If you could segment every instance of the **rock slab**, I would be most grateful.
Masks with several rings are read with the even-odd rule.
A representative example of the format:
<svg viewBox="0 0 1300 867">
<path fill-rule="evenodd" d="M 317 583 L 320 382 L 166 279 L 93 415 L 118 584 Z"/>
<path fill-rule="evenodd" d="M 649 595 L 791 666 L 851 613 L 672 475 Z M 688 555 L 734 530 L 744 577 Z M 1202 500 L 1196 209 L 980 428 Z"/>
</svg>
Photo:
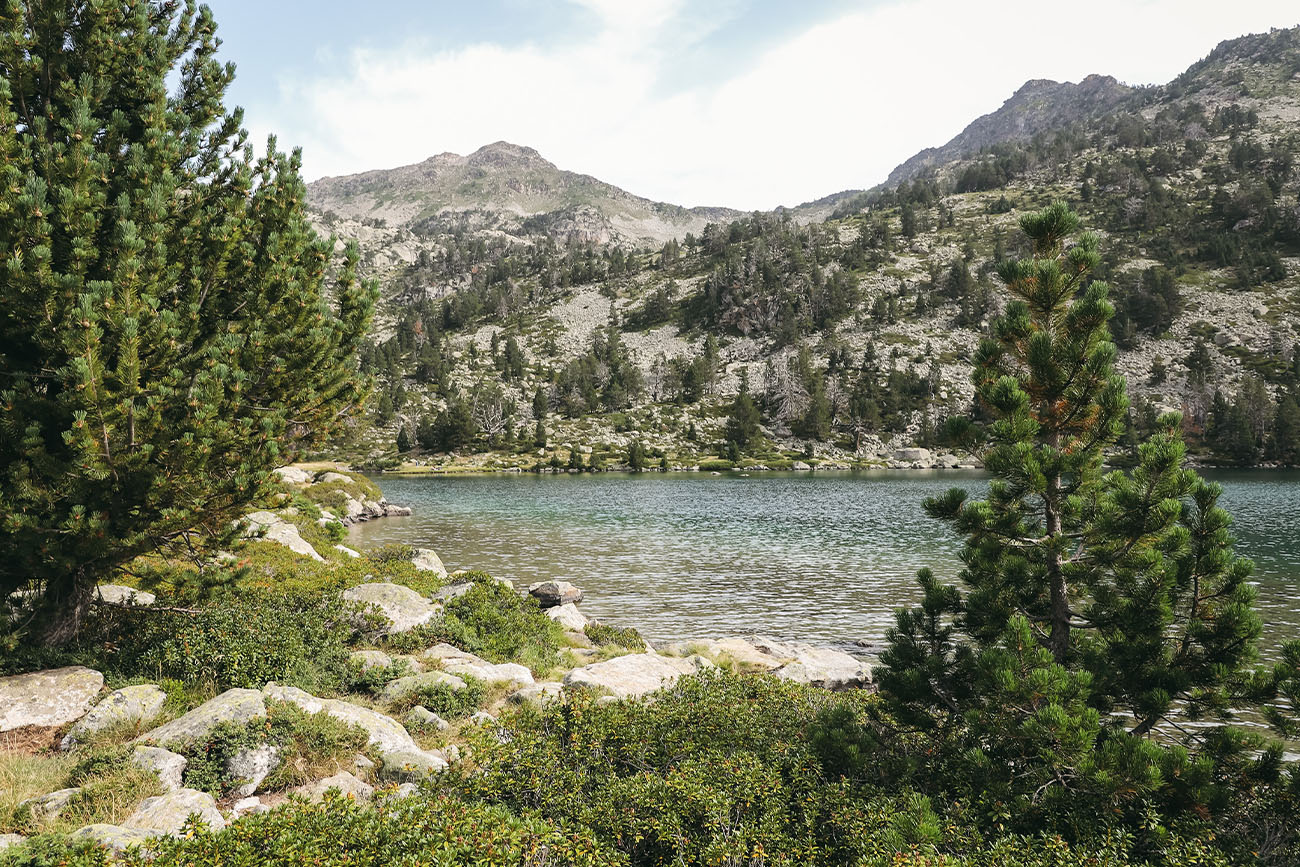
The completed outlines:
<svg viewBox="0 0 1300 867">
<path fill-rule="evenodd" d="M 93 700 L 103 688 L 104 678 L 100 672 L 81 666 L 71 666 L 0 678 L 0 733 L 26 726 L 61 726 L 78 720 L 90 710 Z"/>
<path fill-rule="evenodd" d="M 99 731 L 120 724 L 149 722 L 160 713 L 166 700 L 166 694 L 158 685 L 142 684 L 125 687 L 111 693 L 97 704 L 72 727 L 61 743 L 63 749 L 69 749 L 78 742 Z"/>
<path fill-rule="evenodd" d="M 136 742 L 148 743 L 165 747 L 204 737 L 222 722 L 243 723 L 265 716 L 265 707 L 262 693 L 257 690 L 235 688 L 221 694 L 178 718 L 136 738 Z"/>
<path fill-rule="evenodd" d="M 636 698 L 672 685 L 682 676 L 691 675 L 715 666 L 702 657 L 674 658 L 648 652 L 627 655 L 577 668 L 566 674 L 563 683 L 565 687 L 586 687 L 603 688 L 616 698 Z"/>
<path fill-rule="evenodd" d="M 441 614 L 442 607 L 409 588 L 401 585 L 385 582 L 376 582 L 357 585 L 343 592 L 342 599 L 375 608 L 388 624 L 380 629 L 380 634 L 393 634 L 406 632 L 428 623 Z"/>
</svg>

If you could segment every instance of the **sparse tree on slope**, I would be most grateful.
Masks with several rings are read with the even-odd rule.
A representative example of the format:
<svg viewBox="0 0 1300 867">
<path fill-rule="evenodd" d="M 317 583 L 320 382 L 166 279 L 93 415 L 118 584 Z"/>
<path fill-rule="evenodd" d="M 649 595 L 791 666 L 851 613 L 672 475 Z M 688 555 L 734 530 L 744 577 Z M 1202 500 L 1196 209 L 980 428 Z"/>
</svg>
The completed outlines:
<svg viewBox="0 0 1300 867">
<path fill-rule="evenodd" d="M 882 683 L 900 718 L 918 727 L 966 738 L 973 777 L 1041 800 L 1053 791 L 1089 790 L 1135 799 L 1176 777 L 1146 738 L 1161 723 L 1177 723 L 1227 709 L 1242 687 L 1260 628 L 1248 582 L 1251 564 L 1233 555 L 1228 516 L 1216 505 L 1219 489 L 1184 467 L 1178 415 L 1166 415 L 1141 448 L 1132 473 L 1102 472 L 1103 449 L 1117 442 L 1127 408 L 1124 380 L 1113 372 L 1114 349 L 1106 329 L 1112 310 L 1104 283 L 1087 281 L 1099 261 L 1095 234 L 1076 235 L 1079 220 L 1059 203 L 1021 222 L 1033 246 L 1032 259 L 1005 262 L 1000 273 L 1014 299 L 978 351 L 975 376 L 979 399 L 993 417 L 984 462 L 992 477 L 987 498 L 973 501 L 960 488 L 925 504 L 928 513 L 953 525 L 966 538 L 960 587 L 942 585 L 929 570 L 922 571 L 923 607 L 900 613 L 886 653 Z"/>
<path fill-rule="evenodd" d="M 213 16 L 192 3 L 129 1 L 107 3 L 3 0 L 0 9 L 0 382 L 0 595 L 35 582 L 44 591 L 40 640 L 57 644 L 74 636 L 97 583 L 139 554 L 186 541 L 196 533 L 218 534 L 265 485 L 270 469 L 325 438 L 358 406 L 365 392 L 355 357 L 374 303 L 374 288 L 355 280 L 357 253 L 349 249 L 330 294 L 324 290 L 333 245 L 316 237 L 303 214 L 299 158 L 274 152 L 255 160 L 236 113 L 226 114 L 221 101 L 234 69 L 219 63 Z"/>
</svg>

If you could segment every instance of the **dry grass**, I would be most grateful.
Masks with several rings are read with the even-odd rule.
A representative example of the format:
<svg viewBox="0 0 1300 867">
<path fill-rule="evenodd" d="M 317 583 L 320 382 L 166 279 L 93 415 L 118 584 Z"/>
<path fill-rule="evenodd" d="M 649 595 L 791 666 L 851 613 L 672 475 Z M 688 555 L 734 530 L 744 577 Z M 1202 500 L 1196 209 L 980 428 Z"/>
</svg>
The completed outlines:
<svg viewBox="0 0 1300 867">
<path fill-rule="evenodd" d="M 60 789 L 75 761 L 71 756 L 50 754 L 38 755 L 28 750 L 13 749 L 7 744 L 0 748 L 0 833 L 9 833 L 23 831 L 26 823 L 20 821 L 18 815 L 18 803 Z"/>
</svg>

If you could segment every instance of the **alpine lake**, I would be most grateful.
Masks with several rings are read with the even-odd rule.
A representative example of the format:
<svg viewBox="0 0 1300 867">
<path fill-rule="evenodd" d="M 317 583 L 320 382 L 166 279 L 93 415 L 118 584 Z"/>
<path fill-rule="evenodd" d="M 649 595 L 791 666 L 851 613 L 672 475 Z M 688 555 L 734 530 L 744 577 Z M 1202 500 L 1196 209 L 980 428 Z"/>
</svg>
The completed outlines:
<svg viewBox="0 0 1300 867">
<path fill-rule="evenodd" d="M 584 589 L 583 613 L 607 623 L 635 627 L 650 639 L 688 639 L 760 634 L 838 646 L 869 654 L 879 651 L 897 608 L 918 603 L 917 570 L 929 566 L 943 581 L 957 581 L 961 540 L 948 525 L 925 516 L 921 501 L 956 486 L 982 495 L 987 478 L 976 470 L 883 470 L 847 473 L 772 473 L 510 474 L 469 476 L 373 477 L 390 502 L 411 506 L 413 516 L 386 518 L 352 527 L 348 544 L 362 549 L 395 543 L 434 548 L 450 569 L 480 569 L 523 585 L 549 579 L 565 579 Z M 1286 639 L 1300 637 L 1300 471 L 1203 471 L 1224 488 L 1220 503 L 1233 517 L 1238 553 L 1254 560 L 1259 610 L 1263 621 L 1262 656 L 1271 658 Z"/>
</svg>

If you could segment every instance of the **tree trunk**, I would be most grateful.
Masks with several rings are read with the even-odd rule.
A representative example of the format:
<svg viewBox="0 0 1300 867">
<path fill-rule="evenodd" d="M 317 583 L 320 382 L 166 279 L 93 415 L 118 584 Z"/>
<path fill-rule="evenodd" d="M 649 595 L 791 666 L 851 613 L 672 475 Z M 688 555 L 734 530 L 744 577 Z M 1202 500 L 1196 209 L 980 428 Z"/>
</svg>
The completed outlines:
<svg viewBox="0 0 1300 867">
<path fill-rule="evenodd" d="M 1050 547 L 1046 561 L 1046 567 L 1050 593 L 1050 623 L 1049 648 L 1057 664 L 1064 664 L 1068 654 L 1070 639 L 1070 616 L 1068 595 L 1064 577 L 1062 559 L 1056 544 L 1062 530 L 1059 508 L 1060 504 L 1061 482 L 1060 477 L 1053 477 L 1049 481 L 1044 500 L 1044 512 L 1047 543 Z"/>
<path fill-rule="evenodd" d="M 41 618 L 43 625 L 39 639 L 41 645 L 45 647 L 58 647 L 66 644 L 75 638 L 80 631 L 83 621 L 94 600 L 96 582 L 82 569 L 71 580 L 51 586 L 47 584 Z"/>
</svg>

